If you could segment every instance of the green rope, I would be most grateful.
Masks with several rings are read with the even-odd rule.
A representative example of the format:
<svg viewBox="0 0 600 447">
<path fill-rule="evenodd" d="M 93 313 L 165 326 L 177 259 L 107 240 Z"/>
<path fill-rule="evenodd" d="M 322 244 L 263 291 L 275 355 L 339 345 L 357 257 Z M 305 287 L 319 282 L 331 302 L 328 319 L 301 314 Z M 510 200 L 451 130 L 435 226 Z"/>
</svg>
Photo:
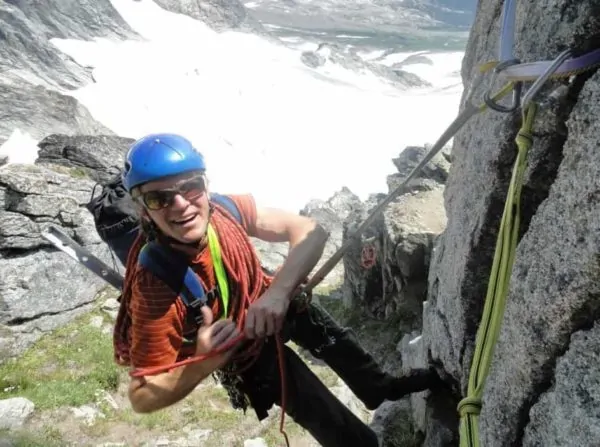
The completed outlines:
<svg viewBox="0 0 600 447">
<path fill-rule="evenodd" d="M 533 102 L 523 113 L 522 126 L 515 140 L 518 148 L 517 156 L 514 165 L 498 235 L 494 257 L 481 321 L 476 338 L 475 349 L 470 372 L 467 395 L 458 405 L 460 420 L 460 447 L 479 447 L 478 416 L 481 410 L 483 390 L 502 323 L 512 267 L 514 260 L 520 223 L 520 205 L 522 185 L 525 170 L 527 154 L 533 143 L 531 132 L 537 107 Z"/>
<path fill-rule="evenodd" d="M 221 318 L 226 318 L 228 313 L 229 299 L 229 294 L 228 281 L 222 258 L 220 245 L 217 234 L 210 223 L 208 226 L 208 243 L 211 256 L 219 289 L 219 293 L 223 306 L 223 314 Z"/>
</svg>

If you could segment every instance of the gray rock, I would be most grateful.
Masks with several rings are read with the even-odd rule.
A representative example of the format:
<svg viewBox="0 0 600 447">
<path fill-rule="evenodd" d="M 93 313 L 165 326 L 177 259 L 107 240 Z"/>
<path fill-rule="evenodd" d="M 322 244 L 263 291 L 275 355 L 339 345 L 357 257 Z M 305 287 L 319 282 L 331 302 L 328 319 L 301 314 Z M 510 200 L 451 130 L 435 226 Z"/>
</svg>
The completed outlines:
<svg viewBox="0 0 600 447">
<path fill-rule="evenodd" d="M 422 441 L 422 437 L 420 433 L 415 432 L 412 422 L 410 404 L 406 399 L 394 402 L 385 401 L 375 412 L 370 426 L 375 432 L 379 439 L 381 447 L 393 447 L 397 446 L 410 447 L 416 447 L 421 445 Z"/>
<path fill-rule="evenodd" d="M 597 444 L 600 437 L 600 427 L 598 423 L 600 416 L 600 340 L 600 326 L 595 322 L 592 329 L 576 332 L 571 337 L 569 347 L 566 353 L 558 359 L 553 379 L 553 386 L 538 399 L 531 409 L 523 441 L 524 446 L 539 446 L 556 447 L 569 445 L 588 446 Z"/>
<path fill-rule="evenodd" d="M 91 426 L 99 419 L 103 419 L 107 416 L 98 408 L 94 405 L 82 405 L 84 406 L 70 408 L 74 417 L 81 420 L 83 425 L 87 426 Z"/>
<path fill-rule="evenodd" d="M 557 360 L 567 349 L 571 334 L 591 324 L 598 314 L 599 272 L 595 267 L 600 246 L 600 216 L 597 209 L 599 165 L 597 146 L 598 126 L 595 119 L 600 91 L 600 79 L 596 73 L 589 79 L 583 77 L 574 83 L 567 99 L 539 111 L 534 126 L 534 144 L 528 156 L 528 166 L 524 181 L 520 235 L 500 338 L 495 349 L 492 366 L 486 383 L 480 420 L 481 444 L 488 446 L 521 445 L 533 406 L 551 385 Z M 519 114 L 485 113 L 471 120 L 455 138 L 452 154 L 452 164 L 445 191 L 445 204 L 448 220 L 445 231 L 435 244 L 429 274 L 428 295 L 423 317 L 423 336 L 429 356 L 458 382 L 461 394 L 465 395 L 471 364 L 475 337 L 480 321 L 498 229 L 516 150 L 514 138 L 520 124 Z M 524 61 L 552 59 L 568 45 L 582 51 L 594 47 L 593 36 L 600 28 L 595 16 L 597 3 L 588 1 L 559 4 L 543 1 L 537 3 L 517 2 L 516 55 Z M 467 92 L 470 88 L 478 63 L 493 59 L 497 50 L 500 18 L 497 2 L 485 0 L 479 3 L 477 18 L 473 27 L 462 70 Z M 581 431 L 591 433 L 599 419 L 581 421 Z M 559 442 L 548 435 L 540 445 L 554 445 Z M 556 84 L 550 83 L 542 93 L 550 91 Z M 595 410 L 593 400 L 589 407 L 592 416 Z M 542 6 L 545 10 L 543 17 L 538 16 Z M 481 97 L 481 87 L 474 96 Z"/>
<path fill-rule="evenodd" d="M 343 187 L 331 197 L 325 201 L 317 200 L 310 201 L 300 212 L 300 214 L 314 218 L 329 232 L 329 238 L 320 261 L 317 264 L 316 269 L 318 269 L 341 247 L 343 240 L 344 223 L 348 216 L 356 210 L 363 206 L 359 198 L 347 188 Z M 343 280 L 344 269 L 342 263 L 338 263 L 327 276 L 323 281 L 322 285 L 331 286 L 340 285 Z"/>
<path fill-rule="evenodd" d="M 417 393 L 413 393 L 408 397 L 415 431 L 423 438 L 421 445 L 428 447 L 448 446 L 448 447 L 456 445 L 456 429 L 458 425 L 458 420 L 456 412 L 456 401 L 448 394 L 448 390 L 438 390 L 434 392 L 427 390 Z M 431 367 L 430 361 L 423 336 L 416 332 L 404 335 L 398 346 L 398 350 L 401 354 L 403 371 L 407 372 L 414 369 Z"/>
<path fill-rule="evenodd" d="M 443 178 L 437 164 L 446 161 L 437 157 L 428 164 L 428 168 L 407 187 L 404 193 L 387 206 L 371 227 L 366 230 L 362 239 L 353 244 L 344 258 L 345 280 L 345 297 L 347 304 L 362 303 L 367 307 L 368 313 L 379 318 L 387 318 L 399 314 L 404 315 L 411 326 L 411 330 L 420 328 L 421 317 L 421 305 L 426 293 L 427 273 L 434 239 L 444 230 L 446 219 L 443 207 Z M 406 176 L 416 158 L 420 161 L 422 152 L 417 148 L 408 147 L 394 162 L 399 169 L 395 182 L 390 182 L 390 191 L 394 189 Z M 346 222 L 345 237 L 355 230 L 367 217 L 378 201 L 374 201 L 349 216 Z M 366 269 L 361 261 L 363 248 L 373 247 L 376 255 L 375 265 Z"/>
<path fill-rule="evenodd" d="M 597 136 L 600 131 L 600 124 L 590 119 L 600 101 L 600 75 L 596 74 L 585 84 L 568 122 L 569 134 L 563 149 L 563 159 L 547 198 L 538 209 L 518 247 L 506 309 L 503 328 L 497 346 L 484 399 L 485 403 L 481 416 L 481 424 L 487 446 L 519 442 L 525 421 L 522 415 L 527 414 L 540 392 L 552 379 L 552 370 L 557 359 L 568 346 L 571 334 L 594 321 L 600 306 L 596 297 L 600 292 L 600 272 L 595 268 L 600 250 L 600 197 L 599 193 L 600 157 L 597 148 Z M 600 410 L 597 401 L 595 411 Z"/>
<path fill-rule="evenodd" d="M 349 409 L 357 417 L 364 422 L 367 422 L 370 417 L 371 413 L 342 380 L 338 378 L 337 384 L 329 389 L 336 398 Z"/>
<path fill-rule="evenodd" d="M 112 320 L 116 320 L 117 317 L 120 304 L 115 298 L 109 298 L 109 299 L 105 301 L 101 307 L 101 308 Z"/>
<path fill-rule="evenodd" d="M 44 2 L 1 2 L 0 7 L 0 27 L 3 44 L 0 48 L 0 84 L 4 83 L 8 86 L 13 86 L 15 82 L 24 81 L 28 84 L 56 88 L 77 88 L 90 79 L 86 69 L 78 64 L 71 58 L 60 52 L 49 40 L 55 38 L 90 39 L 94 37 L 134 37 L 135 33 L 120 16 L 109 1 L 105 0 L 94 1 L 51 0 Z M 8 110 L 12 110 L 12 104 L 5 102 L 3 97 L 2 106 Z"/>
<path fill-rule="evenodd" d="M 321 55 L 313 51 L 304 51 L 301 55 L 301 61 L 307 66 L 314 69 L 323 66 L 327 61 L 327 59 Z"/>
<path fill-rule="evenodd" d="M 0 400 L 0 430 L 20 428 L 32 414 L 35 408 L 34 403 L 25 398 L 19 397 Z"/>
<path fill-rule="evenodd" d="M 430 37 L 432 28 L 439 28 L 446 31 L 454 29 L 467 29 L 472 23 L 476 6 L 476 0 L 404 0 L 400 2 L 393 0 L 362 1 L 356 0 L 321 0 L 317 2 L 290 0 L 261 0 L 252 7 L 252 14 L 265 23 L 306 28 L 308 30 L 329 30 L 333 33 L 340 34 L 340 30 L 348 31 L 357 30 L 363 35 L 380 31 L 379 39 L 385 38 L 387 33 L 397 35 L 408 28 L 412 33 L 411 37 L 423 29 L 423 35 Z"/>
<path fill-rule="evenodd" d="M 45 138 L 38 144 L 40 148 L 36 164 L 50 167 L 65 166 L 71 174 L 88 177 L 96 181 L 104 182 L 120 172 L 124 164 L 125 156 L 134 139 L 107 135 L 81 135 L 73 136 L 54 134 Z"/>
<path fill-rule="evenodd" d="M 91 310 L 92 304 L 85 304 L 70 310 L 62 311 L 55 314 L 36 311 L 36 317 L 26 320 L 14 318 L 7 325 L 0 323 L 0 363 L 9 358 L 18 356 L 43 336 L 48 333 L 67 324 L 75 318 Z M 63 258 L 61 263 L 65 264 L 72 261 Z M 59 286 L 64 285 L 64 280 L 57 281 Z M 54 288 L 54 282 L 51 280 L 47 282 Z M 52 273 L 52 268 L 56 266 L 50 266 L 50 273 Z M 3 312 L 0 312 L 0 317 L 4 317 Z M 37 305 L 33 304 L 31 306 L 37 309 Z M 98 287 L 95 283 L 91 287 Z"/>
<path fill-rule="evenodd" d="M 431 84 L 412 73 L 406 72 L 400 69 L 393 69 L 383 65 L 366 61 L 359 56 L 355 54 L 351 50 L 335 44 L 329 43 L 320 43 L 315 51 L 304 51 L 301 55 L 301 61 L 306 65 L 312 68 L 317 68 L 323 65 L 328 61 L 353 71 L 361 72 L 368 71 L 385 80 L 395 87 L 402 88 L 431 86 Z"/>
<path fill-rule="evenodd" d="M 250 15 L 240 0 L 156 0 L 156 3 L 161 7 L 169 11 L 186 15 L 199 20 L 218 31 L 230 29 L 238 29 L 259 32 L 264 31 L 261 24 Z"/>
<path fill-rule="evenodd" d="M 423 54 L 414 54 L 407 57 L 402 61 L 395 64 L 391 67 L 399 69 L 413 64 L 424 64 L 428 65 L 433 66 L 433 62 L 430 58 Z M 393 54 L 392 52 L 388 54 Z"/>
<path fill-rule="evenodd" d="M 244 441 L 244 447 L 267 447 L 268 445 L 264 439 L 262 438 L 253 438 Z"/>
<path fill-rule="evenodd" d="M 446 148 L 439 152 L 416 176 L 407 187 L 408 191 L 423 189 L 429 189 L 433 187 L 445 184 L 450 170 L 450 162 L 445 156 L 449 149 Z M 388 186 L 391 191 L 409 175 L 425 157 L 429 151 L 431 147 L 409 146 L 404 149 L 400 155 L 392 160 L 398 171 L 398 172 L 388 177 Z"/>
<path fill-rule="evenodd" d="M 398 345 L 398 351 L 400 352 L 404 371 L 409 371 L 413 369 L 428 368 L 428 361 L 424 347 L 424 342 L 422 336 L 416 331 L 410 334 L 405 334 Z M 412 418 L 416 430 L 425 433 L 427 424 L 427 405 L 426 398 L 430 391 L 424 391 L 411 394 L 409 398 L 411 406 Z"/>
<path fill-rule="evenodd" d="M 343 224 L 345 218 L 355 209 L 362 206 L 358 197 L 347 188 L 344 187 L 326 201 L 318 200 L 312 200 L 305 207 L 299 211 L 300 215 L 312 217 L 324 227 L 329 233 L 329 237 L 325 247 L 323 255 L 317 264 L 312 273 L 316 272 L 342 244 Z M 275 270 L 283 263 L 287 256 L 288 250 L 287 244 L 281 243 L 269 243 L 253 238 L 252 241 L 264 265 L 270 269 Z M 327 287 L 339 286 L 343 279 L 343 265 L 339 262 L 320 284 Z"/>
<path fill-rule="evenodd" d="M 4 166 L 0 171 L 0 184 L 4 205 L 0 212 L 0 254 L 2 261 L 0 268 L 0 324 L 7 328 L 7 335 L 0 343 L 3 352 L 8 356 L 16 355 L 35 341 L 44 333 L 64 324 L 74 317 L 86 311 L 98 292 L 107 286 L 105 282 L 55 248 L 40 235 L 49 224 L 59 225 L 73 237 L 106 262 L 112 264 L 107 248 L 96 234 L 91 215 L 83 206 L 89 199 L 93 184 L 91 180 L 71 177 L 37 165 L 15 165 Z"/>
<path fill-rule="evenodd" d="M 0 214 L 0 248 L 7 249 L 30 249 L 40 245 L 38 226 L 28 217 L 22 214 L 13 212 L 5 211 Z"/>
<path fill-rule="evenodd" d="M 0 39 L 3 43 L 0 48 L 0 144 L 8 138 L 16 127 L 39 140 L 50 133 L 59 132 L 68 134 L 79 133 L 94 134 L 98 133 L 111 134 L 110 130 L 99 124 L 75 98 L 66 94 L 70 90 L 81 87 L 91 81 L 89 69 L 80 65 L 49 42 L 53 38 L 90 40 L 96 37 L 113 38 L 137 38 L 136 34 L 126 23 L 108 0 L 90 1 L 51 0 L 44 2 L 1 2 L 0 7 Z"/>
<path fill-rule="evenodd" d="M 0 116 L 4 117 L 0 122 L 0 144 L 8 139 L 15 128 L 27 133 L 34 139 L 41 139 L 47 135 L 55 132 L 73 135 L 79 133 L 94 135 L 99 134 L 114 134 L 111 130 L 96 121 L 85 107 L 78 103 L 75 98 L 52 90 L 40 85 L 33 85 L 23 81 L 4 85 L 0 74 Z"/>
</svg>

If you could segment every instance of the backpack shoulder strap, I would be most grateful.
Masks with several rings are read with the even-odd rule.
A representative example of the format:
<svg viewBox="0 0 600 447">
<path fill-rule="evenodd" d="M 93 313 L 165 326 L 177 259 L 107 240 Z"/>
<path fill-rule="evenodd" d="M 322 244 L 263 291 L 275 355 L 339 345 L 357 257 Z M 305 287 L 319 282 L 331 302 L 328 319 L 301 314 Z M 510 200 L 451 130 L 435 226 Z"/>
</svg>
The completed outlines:
<svg viewBox="0 0 600 447">
<path fill-rule="evenodd" d="M 241 225 L 242 223 L 242 217 L 240 212 L 237 206 L 233 200 L 228 196 L 217 193 L 211 193 L 210 195 L 211 201 L 217 203 L 227 209 L 230 214 L 232 214 L 237 221 Z"/>
<path fill-rule="evenodd" d="M 239 224 L 242 225 L 242 218 L 238 208 L 234 201 L 228 196 L 217 193 L 211 193 L 211 201 L 215 202 L 227 209 L 236 219 Z M 261 263 L 262 268 L 264 273 L 271 276 L 275 275 L 275 271 L 271 269 L 266 267 Z"/>
<path fill-rule="evenodd" d="M 197 324 L 202 325 L 202 313 L 198 310 L 208 302 L 208 296 L 195 272 L 191 269 L 183 256 L 179 255 L 173 250 L 161 246 L 155 242 L 149 242 L 144 246 L 140 252 L 138 260 L 141 265 L 146 268 L 162 280 L 173 290 L 179 294 L 186 307 L 191 308 L 194 312 L 194 318 Z"/>
</svg>

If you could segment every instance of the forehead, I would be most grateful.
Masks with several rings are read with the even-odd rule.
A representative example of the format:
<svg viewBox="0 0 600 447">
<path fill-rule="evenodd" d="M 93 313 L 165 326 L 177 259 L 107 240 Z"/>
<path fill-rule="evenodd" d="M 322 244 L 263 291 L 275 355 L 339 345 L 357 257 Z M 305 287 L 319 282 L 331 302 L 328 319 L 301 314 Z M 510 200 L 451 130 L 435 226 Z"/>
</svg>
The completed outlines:
<svg viewBox="0 0 600 447">
<path fill-rule="evenodd" d="M 182 183 L 193 178 L 197 178 L 201 176 L 201 174 L 197 172 L 191 172 L 169 177 L 162 179 L 149 182 L 145 184 L 140 187 L 140 192 L 144 193 L 145 192 L 171 188 L 181 184 Z"/>
</svg>

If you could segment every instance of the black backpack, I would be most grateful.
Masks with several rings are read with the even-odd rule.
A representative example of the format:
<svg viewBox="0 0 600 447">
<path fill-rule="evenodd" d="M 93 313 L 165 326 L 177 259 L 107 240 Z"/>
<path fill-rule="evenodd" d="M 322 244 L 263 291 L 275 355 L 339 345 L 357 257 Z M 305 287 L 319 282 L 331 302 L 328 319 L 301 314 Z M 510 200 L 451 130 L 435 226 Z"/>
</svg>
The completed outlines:
<svg viewBox="0 0 600 447">
<path fill-rule="evenodd" d="M 132 199 L 123 185 L 120 173 L 104 184 L 96 184 L 92 192 L 92 196 L 86 207 L 93 216 L 96 230 L 101 239 L 106 243 L 117 256 L 123 265 L 125 265 L 129 249 L 135 240 L 139 229 L 139 219 Z M 102 186 L 101 193 L 94 198 L 97 186 Z"/>
<path fill-rule="evenodd" d="M 96 230 L 101 239 L 106 243 L 119 259 L 123 265 L 126 265 L 128 253 L 138 234 L 140 227 L 139 220 L 133 200 L 127 192 L 122 182 L 122 178 L 120 174 L 103 184 L 96 184 L 92 192 L 92 196 L 86 207 L 93 216 Z M 215 193 L 211 193 L 211 201 L 222 205 L 240 224 L 242 220 L 241 215 L 235 204 L 229 197 Z M 97 186 L 102 186 L 101 192 L 98 196 L 94 197 Z"/>
</svg>

